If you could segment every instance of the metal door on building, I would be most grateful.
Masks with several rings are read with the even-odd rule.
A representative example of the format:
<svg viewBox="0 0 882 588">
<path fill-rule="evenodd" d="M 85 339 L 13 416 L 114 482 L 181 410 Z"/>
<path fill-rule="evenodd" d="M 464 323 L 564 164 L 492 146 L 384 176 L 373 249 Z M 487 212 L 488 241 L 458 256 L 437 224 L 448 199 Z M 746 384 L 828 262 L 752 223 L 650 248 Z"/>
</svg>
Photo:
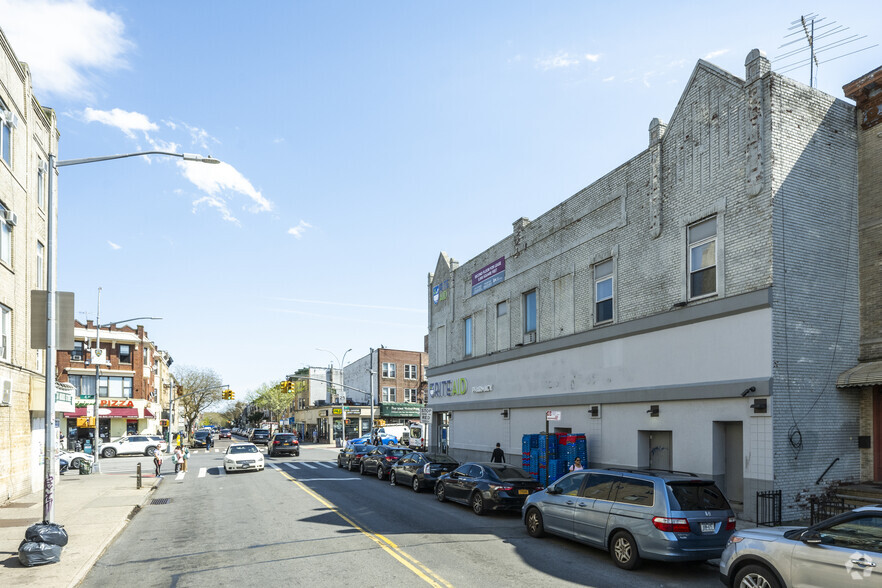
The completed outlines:
<svg viewBox="0 0 882 588">
<path fill-rule="evenodd" d="M 650 431 L 648 436 L 649 442 L 649 466 L 651 469 L 672 470 L 672 431 Z"/>
</svg>

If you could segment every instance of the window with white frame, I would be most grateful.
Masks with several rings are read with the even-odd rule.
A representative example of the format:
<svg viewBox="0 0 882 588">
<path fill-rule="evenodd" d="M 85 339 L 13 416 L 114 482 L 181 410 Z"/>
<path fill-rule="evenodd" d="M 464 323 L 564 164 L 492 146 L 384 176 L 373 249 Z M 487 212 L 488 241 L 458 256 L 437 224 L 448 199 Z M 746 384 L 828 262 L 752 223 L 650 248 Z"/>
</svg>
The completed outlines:
<svg viewBox="0 0 882 588">
<path fill-rule="evenodd" d="M 45 209 L 46 189 L 46 184 L 48 165 L 44 160 L 38 158 L 37 163 L 37 184 L 36 188 L 37 196 L 37 204 L 39 209 Z"/>
<path fill-rule="evenodd" d="M 388 363 L 384 362 L 382 365 L 382 377 L 387 378 L 396 378 L 396 363 Z"/>
<path fill-rule="evenodd" d="M 614 297 L 613 259 L 594 265 L 595 297 L 595 324 L 599 324 L 613 321 Z"/>
<path fill-rule="evenodd" d="M 417 365 L 413 364 L 404 364 L 404 379 L 410 379 L 414 380 L 418 378 Z"/>
<path fill-rule="evenodd" d="M 120 398 L 132 398 L 132 383 L 133 379 L 131 377 L 109 376 L 101 376 L 99 386 L 99 396 L 103 397 Z"/>
<path fill-rule="evenodd" d="M 396 387 L 382 387 L 382 402 L 396 402 Z"/>
<path fill-rule="evenodd" d="M 689 298 L 694 299 L 709 296 L 715 294 L 717 289 L 716 269 L 717 265 L 717 219 L 714 217 L 687 227 L 688 250 Z"/>
<path fill-rule="evenodd" d="M 404 402 L 413 403 L 417 402 L 417 389 L 404 388 Z"/>
<path fill-rule="evenodd" d="M 467 317 L 464 321 L 464 355 L 468 357 L 472 356 L 473 350 L 473 335 L 472 331 L 473 325 L 472 317 Z"/>
<path fill-rule="evenodd" d="M 132 346 L 127 344 L 119 344 L 119 363 L 132 363 Z"/>
<path fill-rule="evenodd" d="M 0 261 L 4 262 L 7 264 L 11 265 L 12 228 L 5 219 L 5 214 L 8 210 L 0 203 Z"/>
<path fill-rule="evenodd" d="M 10 361 L 11 329 L 11 309 L 0 304 L 0 360 L 6 361 Z"/>
<path fill-rule="evenodd" d="M 37 276 L 36 285 L 37 289 L 43 289 L 44 285 L 44 268 L 45 246 L 39 240 L 36 245 L 36 266 Z"/>
<path fill-rule="evenodd" d="M 536 333 L 537 323 L 537 290 L 532 290 L 523 294 L 524 314 L 524 333 Z"/>
<path fill-rule="evenodd" d="M 8 110 L 5 103 L 0 98 L 0 157 L 7 165 L 11 166 L 11 152 L 12 130 L 15 125 L 15 116 Z"/>
</svg>

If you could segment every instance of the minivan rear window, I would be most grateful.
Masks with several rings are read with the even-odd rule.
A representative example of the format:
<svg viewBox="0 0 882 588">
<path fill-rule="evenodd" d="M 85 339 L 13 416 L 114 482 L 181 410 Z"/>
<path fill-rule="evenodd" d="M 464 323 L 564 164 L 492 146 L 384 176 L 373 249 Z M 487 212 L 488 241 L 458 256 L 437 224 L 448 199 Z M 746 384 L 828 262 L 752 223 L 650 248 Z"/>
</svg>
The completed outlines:
<svg viewBox="0 0 882 588">
<path fill-rule="evenodd" d="M 667 482 L 671 489 L 675 500 L 679 506 L 676 510 L 686 511 L 707 510 L 726 510 L 730 508 L 726 499 L 715 483 L 708 481 L 701 481 L 697 482 Z M 676 504 L 671 507 L 675 509 Z"/>
</svg>

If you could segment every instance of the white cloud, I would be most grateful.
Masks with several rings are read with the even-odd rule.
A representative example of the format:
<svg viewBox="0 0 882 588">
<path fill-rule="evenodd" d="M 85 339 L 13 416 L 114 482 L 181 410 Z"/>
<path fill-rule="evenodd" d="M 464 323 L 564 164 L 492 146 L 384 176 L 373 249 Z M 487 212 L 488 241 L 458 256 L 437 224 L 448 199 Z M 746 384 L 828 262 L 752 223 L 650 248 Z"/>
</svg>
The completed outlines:
<svg viewBox="0 0 882 588">
<path fill-rule="evenodd" d="M 205 196 L 193 202 L 193 207 L 192 212 L 195 214 L 201 204 L 204 204 L 219 211 L 224 219 L 237 225 L 241 223 L 231 213 L 225 201 L 220 198 L 212 196 Z"/>
<path fill-rule="evenodd" d="M 312 225 L 302 220 L 301 219 L 297 226 L 290 228 L 287 232 L 292 235 L 297 239 L 301 239 L 305 230 L 312 227 Z"/>
<path fill-rule="evenodd" d="M 603 79 L 602 82 L 612 82 L 615 78 L 615 76 L 610 76 L 608 77 Z"/>
<path fill-rule="evenodd" d="M 709 53 L 703 58 L 705 61 L 709 61 L 715 58 L 725 54 L 729 52 L 729 49 L 723 49 L 721 50 L 713 51 Z"/>
<path fill-rule="evenodd" d="M 125 37 L 125 27 L 120 15 L 93 7 L 93 0 L 0 0 L 0 14 L 2 18 L 2 27 L 18 58 L 29 65 L 37 95 L 45 103 L 47 95 L 74 97 L 85 99 L 91 96 L 90 88 L 95 82 L 95 74 L 109 72 L 127 67 L 126 55 L 135 45 Z"/>
<path fill-rule="evenodd" d="M 108 240 L 107 242 L 110 247 L 114 250 L 118 250 L 122 248 L 121 246 L 113 242 Z"/>
<path fill-rule="evenodd" d="M 536 63 L 539 68 L 544 70 L 568 68 L 579 64 L 578 58 L 570 56 L 567 52 L 560 52 L 553 57 L 542 59 L 538 59 Z"/>
<path fill-rule="evenodd" d="M 87 122 L 97 122 L 117 128 L 131 138 L 135 138 L 134 131 L 155 131 L 159 128 L 155 123 L 151 122 L 146 115 L 136 112 L 131 112 L 116 108 L 109 111 L 98 110 L 87 107 L 84 112 L 84 120 Z"/>
<path fill-rule="evenodd" d="M 601 54 L 587 54 L 585 55 L 584 56 L 585 60 L 595 63 L 599 61 L 601 57 Z"/>
<path fill-rule="evenodd" d="M 214 165 L 180 160 L 178 165 L 184 176 L 200 190 L 208 195 L 210 199 L 203 198 L 193 205 L 206 201 L 213 206 L 217 205 L 211 201 L 224 202 L 220 194 L 227 190 L 247 196 L 253 201 L 252 212 L 272 211 L 272 204 L 237 170 L 231 165 L 223 162 Z"/>
</svg>

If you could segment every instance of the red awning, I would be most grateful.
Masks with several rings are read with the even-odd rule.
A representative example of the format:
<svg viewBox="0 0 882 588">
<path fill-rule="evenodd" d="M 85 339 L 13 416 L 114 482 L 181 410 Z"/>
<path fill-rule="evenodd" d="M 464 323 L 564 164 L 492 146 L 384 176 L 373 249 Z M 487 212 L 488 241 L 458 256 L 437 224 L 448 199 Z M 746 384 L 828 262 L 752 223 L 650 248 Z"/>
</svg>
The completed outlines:
<svg viewBox="0 0 882 588">
<path fill-rule="evenodd" d="M 144 417 L 142 418 L 152 419 L 156 417 L 153 414 L 149 409 L 145 408 L 144 409 Z"/>
<path fill-rule="evenodd" d="M 108 418 L 130 418 L 134 417 L 136 419 L 139 417 L 137 408 L 101 408 L 99 411 L 99 417 Z M 68 418 L 83 417 L 87 416 L 86 413 L 86 407 L 78 407 L 74 412 L 64 413 L 64 417 Z M 109 414 L 102 414 L 104 411 L 109 411 Z"/>
</svg>

